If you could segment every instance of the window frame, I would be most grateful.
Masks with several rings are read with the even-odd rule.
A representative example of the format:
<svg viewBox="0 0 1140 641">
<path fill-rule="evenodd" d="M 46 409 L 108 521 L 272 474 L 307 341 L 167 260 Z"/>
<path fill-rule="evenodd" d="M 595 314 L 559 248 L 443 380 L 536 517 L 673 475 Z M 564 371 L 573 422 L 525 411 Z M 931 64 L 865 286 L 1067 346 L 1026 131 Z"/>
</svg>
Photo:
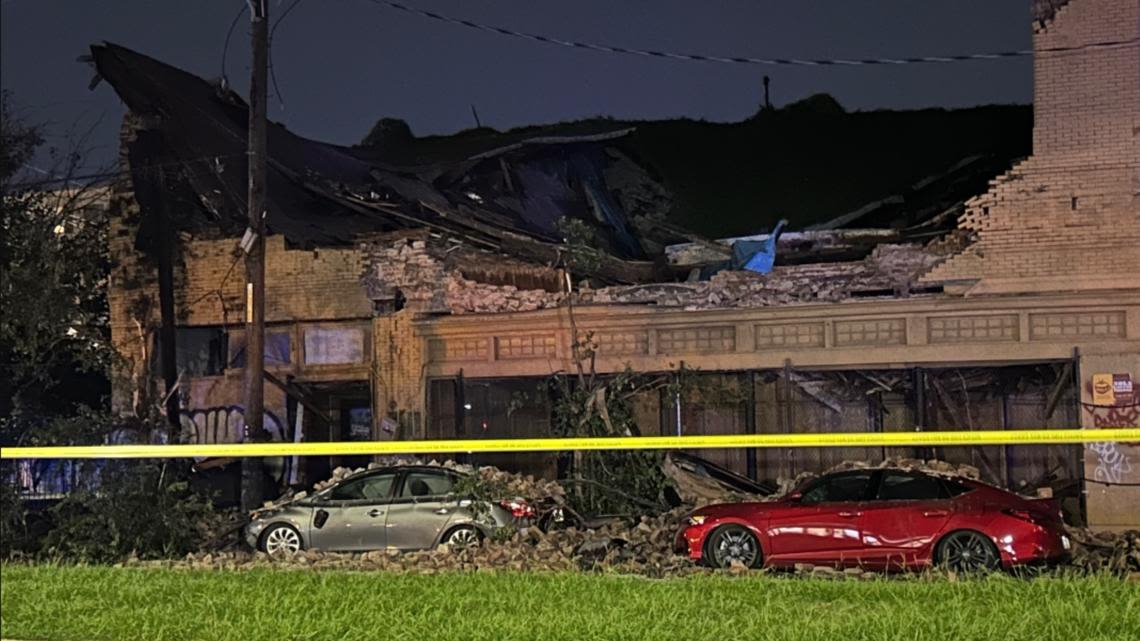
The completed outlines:
<svg viewBox="0 0 1140 641">
<path fill-rule="evenodd" d="M 948 500 L 952 497 L 943 479 L 937 476 L 924 473 L 920 471 L 887 469 L 889 470 L 881 470 L 875 484 L 876 486 L 872 496 L 869 500 L 878 503 L 892 503 L 920 501 Z M 912 478 L 921 478 L 933 481 L 938 489 L 938 496 L 922 498 L 894 498 L 884 499 L 879 497 L 889 475 L 893 475 Z"/>
<path fill-rule="evenodd" d="M 454 494 L 454 487 L 460 477 L 454 472 L 441 468 L 412 468 L 401 471 L 399 486 L 393 493 L 392 498 L 393 503 L 408 503 L 441 501 Z M 452 491 L 444 494 L 436 494 L 421 496 L 404 496 L 403 493 L 409 476 L 415 473 L 423 473 L 432 474 L 450 479 L 452 483 Z"/>
<path fill-rule="evenodd" d="M 383 469 L 346 480 L 331 489 L 326 501 L 339 506 L 362 505 L 390 503 L 396 497 L 395 488 L 402 483 L 401 473 L 397 470 Z M 390 475 L 394 477 L 385 497 L 367 498 L 336 498 L 335 495 L 338 490 L 350 483 L 364 482 L 370 479 L 385 475 Z"/>
<path fill-rule="evenodd" d="M 864 470 L 853 470 L 838 472 L 820 477 L 809 483 L 800 493 L 800 504 L 808 506 L 815 506 L 839 503 L 850 503 L 865 502 L 877 492 L 877 484 L 875 474 L 876 470 L 868 469 Z M 868 481 L 861 498 L 846 500 L 825 500 L 812 502 L 805 500 L 809 492 L 818 486 L 838 478 L 859 475 L 866 475 Z"/>
</svg>

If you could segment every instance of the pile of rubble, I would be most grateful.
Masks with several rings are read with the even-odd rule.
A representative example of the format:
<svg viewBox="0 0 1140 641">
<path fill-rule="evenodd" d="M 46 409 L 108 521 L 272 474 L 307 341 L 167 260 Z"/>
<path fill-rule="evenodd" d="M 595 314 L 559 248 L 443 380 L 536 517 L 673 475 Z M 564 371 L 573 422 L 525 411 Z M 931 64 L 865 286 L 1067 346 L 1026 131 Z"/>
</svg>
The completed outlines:
<svg viewBox="0 0 1140 641">
<path fill-rule="evenodd" d="M 673 537 L 683 524 L 689 508 L 681 508 L 656 517 L 643 517 L 634 523 L 614 522 L 593 530 L 566 529 L 543 532 L 533 526 L 505 541 L 489 540 L 477 547 L 453 549 L 444 544 L 433 550 L 410 552 L 379 550 L 360 553 L 334 553 L 306 550 L 290 557 L 272 557 L 261 552 L 229 550 L 188 555 L 180 560 L 142 561 L 131 559 L 125 564 L 198 569 L 240 569 L 269 566 L 427 573 L 446 571 L 610 571 L 654 577 L 676 576 L 705 571 L 686 556 L 674 554 L 672 550 Z"/>
<path fill-rule="evenodd" d="M 861 461 L 844 461 L 826 470 L 825 474 L 850 470 L 888 468 L 919 471 L 935 475 L 973 479 L 980 479 L 980 471 L 977 467 L 966 464 L 955 464 L 950 462 L 934 459 L 925 460 L 914 458 L 888 458 L 877 464 L 873 464 Z M 804 472 L 793 478 L 779 479 L 779 490 L 775 496 L 781 496 L 789 492 L 818 475 L 811 472 Z"/>
<path fill-rule="evenodd" d="M 750 308 L 801 303 L 843 301 L 855 296 L 911 296 L 920 276 L 945 258 L 916 245 L 880 245 L 863 261 L 777 266 L 764 275 L 748 271 L 721 271 L 709 280 L 685 283 L 666 283 L 605 288 L 582 292 L 583 302 L 604 303 L 640 303 L 679 307 L 689 310 L 724 308 Z"/>
<path fill-rule="evenodd" d="M 441 462 L 436 460 L 425 462 L 409 458 L 392 458 L 382 462 L 373 462 L 364 467 L 351 468 L 339 467 L 334 469 L 330 478 L 314 483 L 314 491 L 319 492 L 340 482 L 350 476 L 366 471 L 386 467 L 412 465 L 425 465 L 450 469 L 462 474 L 478 473 L 484 482 L 508 495 L 532 499 L 549 498 L 561 502 L 565 499 L 566 491 L 557 481 L 537 478 L 532 475 L 518 475 L 491 466 L 475 467 L 449 460 Z M 264 507 L 268 508 L 304 498 L 307 493 L 301 492 L 294 494 L 289 494 L 275 501 L 265 503 Z"/>
<path fill-rule="evenodd" d="M 727 500 L 774 500 L 815 475 L 805 473 L 793 479 L 781 479 L 779 492 L 766 496 L 746 495 L 719 484 L 715 479 L 690 472 L 666 459 L 664 470 L 686 503 L 661 515 L 611 521 L 592 529 L 557 529 L 545 532 L 533 526 L 504 540 L 497 537 L 473 548 L 450 548 L 444 545 L 432 550 L 409 552 L 382 550 L 348 554 L 306 550 L 285 559 L 237 548 L 194 554 L 180 560 L 146 561 L 128 560 L 126 564 L 186 568 L 237 569 L 259 567 L 298 567 L 426 573 L 430 574 L 448 571 L 606 571 L 654 577 L 680 576 L 709 571 L 685 556 L 673 553 L 674 538 L 694 506 Z M 1140 530 L 1116 534 L 1070 529 L 1075 541 L 1072 566 L 1083 572 L 1140 573 Z M 492 467 L 474 468 L 452 462 L 427 462 L 463 473 L 476 474 L 494 490 L 536 501 L 549 500 L 564 504 L 567 492 L 559 482 L 514 474 Z M 936 460 L 890 459 L 876 465 L 855 461 L 841 463 L 826 472 L 885 467 L 920 470 L 929 473 L 978 479 L 978 468 Z M 855 569 L 837 570 L 829 567 L 798 565 L 794 572 L 815 577 L 850 579 L 881 577 L 876 573 Z M 375 462 L 367 468 L 336 468 L 331 478 L 315 485 L 318 492 L 353 474 L 381 465 Z M 266 504 L 270 508 L 305 497 L 303 492 Z M 409 459 L 392 459 L 383 464 L 425 464 Z M 735 566 L 729 573 L 742 573 L 748 569 Z"/>
<path fill-rule="evenodd" d="M 665 282 L 578 289 L 575 301 L 579 304 L 647 304 L 687 309 L 750 308 L 799 303 L 838 302 L 857 296 L 909 296 L 918 292 L 920 277 L 945 258 L 945 251 L 909 244 L 880 244 L 864 260 L 777 266 L 769 274 L 727 270 L 714 274 L 711 279 L 686 282 Z M 464 276 L 460 267 L 464 261 L 421 239 L 404 239 L 362 244 L 367 264 L 371 265 L 362 280 L 370 298 L 377 300 L 395 299 L 397 290 L 411 303 L 429 311 L 457 314 L 535 311 L 563 305 L 567 295 L 559 289 L 528 288 L 522 281 L 537 282 L 541 277 L 524 278 L 519 285 L 481 282 Z M 504 264 L 510 263 L 510 271 L 543 270 L 501 258 Z M 547 269 L 548 275 L 557 275 L 557 270 Z"/>
<path fill-rule="evenodd" d="M 1116 574 L 1140 572 L 1140 530 L 1129 530 L 1121 532 L 1095 532 L 1087 529 L 1067 528 L 1074 542 L 1071 565 L 1081 570 L 1091 572 L 1110 572 Z"/>
</svg>

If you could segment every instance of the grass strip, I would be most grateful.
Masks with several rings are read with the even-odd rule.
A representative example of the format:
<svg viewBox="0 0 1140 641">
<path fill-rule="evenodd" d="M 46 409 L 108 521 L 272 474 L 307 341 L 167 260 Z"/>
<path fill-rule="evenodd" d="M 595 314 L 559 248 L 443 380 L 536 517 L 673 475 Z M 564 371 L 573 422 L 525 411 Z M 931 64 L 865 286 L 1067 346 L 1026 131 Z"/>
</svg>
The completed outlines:
<svg viewBox="0 0 1140 641">
<path fill-rule="evenodd" d="M 968 581 L 922 580 L 837 581 L 769 576 L 700 576 L 663 580 L 613 575 L 504 573 L 401 574 L 267 569 L 246 571 L 186 570 L 50 565 L 6 565 L 1 568 L 0 638 L 42 641 L 140 641 L 439 640 L 625 640 L 770 639 L 847 641 L 887 639 L 1040 641 L 1044 639 L 1134 639 L 1140 630 L 1140 585 L 1107 576 L 1025 579 L 997 576 Z"/>
</svg>

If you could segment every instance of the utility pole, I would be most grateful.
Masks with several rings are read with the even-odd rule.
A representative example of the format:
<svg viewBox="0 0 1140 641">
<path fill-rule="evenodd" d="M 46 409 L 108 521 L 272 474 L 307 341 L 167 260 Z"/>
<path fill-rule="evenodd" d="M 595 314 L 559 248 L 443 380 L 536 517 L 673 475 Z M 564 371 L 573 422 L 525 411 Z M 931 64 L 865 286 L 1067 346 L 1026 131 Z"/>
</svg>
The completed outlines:
<svg viewBox="0 0 1140 641">
<path fill-rule="evenodd" d="M 252 59 L 249 104 L 248 137 L 248 238 L 253 241 L 246 246 L 245 334 L 246 338 L 244 375 L 245 393 L 245 434 L 247 443 L 267 440 L 263 425 L 264 381 L 265 260 L 264 225 L 267 157 L 266 130 L 268 35 L 268 0 L 248 0 L 251 21 Z M 263 463 L 260 457 L 242 458 L 241 509 L 248 511 L 259 507 L 263 498 Z"/>
</svg>

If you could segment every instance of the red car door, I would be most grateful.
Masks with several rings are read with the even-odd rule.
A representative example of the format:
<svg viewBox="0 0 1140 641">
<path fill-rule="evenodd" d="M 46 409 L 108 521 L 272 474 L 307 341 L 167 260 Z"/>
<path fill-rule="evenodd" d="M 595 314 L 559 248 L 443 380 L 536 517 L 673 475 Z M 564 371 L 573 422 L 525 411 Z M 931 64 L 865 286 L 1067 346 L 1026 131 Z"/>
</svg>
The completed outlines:
<svg viewBox="0 0 1140 641">
<path fill-rule="evenodd" d="M 951 517 L 952 505 L 949 493 L 939 478 L 917 472 L 886 470 L 881 473 L 873 499 L 866 504 L 862 516 L 863 548 L 860 561 L 867 567 L 874 569 L 898 569 L 925 564 L 932 554 L 933 547 Z"/>
<path fill-rule="evenodd" d="M 769 518 L 766 532 L 769 544 L 768 561 L 774 565 L 786 565 L 799 562 L 818 564 L 851 564 L 855 562 L 861 549 L 862 534 L 860 527 L 863 513 L 871 486 L 872 472 L 861 470 L 834 474 L 822 477 L 804 488 L 799 497 L 769 512 Z"/>
</svg>

